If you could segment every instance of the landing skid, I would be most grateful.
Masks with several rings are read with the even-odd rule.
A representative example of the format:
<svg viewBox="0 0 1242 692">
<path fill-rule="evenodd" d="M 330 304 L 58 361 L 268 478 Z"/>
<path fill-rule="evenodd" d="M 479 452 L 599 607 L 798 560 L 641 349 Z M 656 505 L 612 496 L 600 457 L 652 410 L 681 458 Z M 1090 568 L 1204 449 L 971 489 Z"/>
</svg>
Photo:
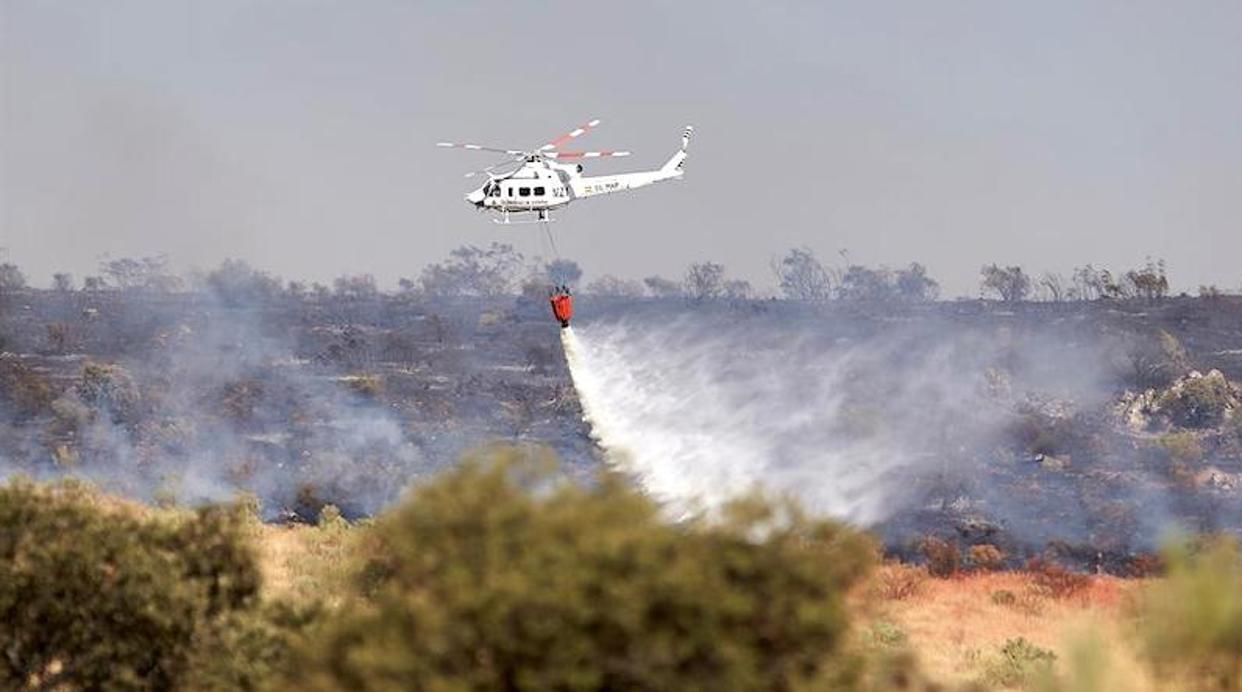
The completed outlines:
<svg viewBox="0 0 1242 692">
<path fill-rule="evenodd" d="M 532 219 L 514 219 L 510 212 L 505 211 L 501 218 L 493 218 L 492 223 L 500 225 L 522 225 L 540 223 L 550 223 L 555 221 L 546 210 L 533 212 L 516 212 L 513 214 L 528 214 L 532 213 L 536 214 L 536 218 Z"/>
</svg>

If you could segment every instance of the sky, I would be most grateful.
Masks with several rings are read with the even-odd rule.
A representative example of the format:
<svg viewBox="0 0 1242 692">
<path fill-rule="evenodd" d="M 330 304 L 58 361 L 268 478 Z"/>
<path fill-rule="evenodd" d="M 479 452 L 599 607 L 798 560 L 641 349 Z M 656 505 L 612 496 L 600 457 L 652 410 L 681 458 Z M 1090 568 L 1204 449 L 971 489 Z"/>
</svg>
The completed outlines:
<svg viewBox="0 0 1242 692">
<path fill-rule="evenodd" d="M 594 117 L 604 121 L 582 147 L 632 150 L 633 157 L 588 164 L 592 175 L 659 167 L 677 148 L 684 124 L 697 127 L 683 181 L 573 203 L 552 225 L 558 251 L 580 263 L 588 276 L 680 276 L 689 262 L 712 260 L 760 287 L 773 285 L 771 261 L 792 247 L 809 247 L 826 262 L 898 266 L 922 261 L 950 296 L 977 295 L 980 265 L 993 262 L 1064 272 L 1086 262 L 1126 270 L 1150 257 L 1166 259 L 1175 289 L 1242 286 L 1242 2 L 999 2 L 995 0 L 926 2 L 390 2 L 375 0 L 110 0 L 0 0 L 0 247 L 40 285 L 55 271 L 94 274 L 101 257 L 167 254 L 178 269 L 209 268 L 232 256 L 290 278 L 325 281 L 342 274 L 372 273 L 386 287 L 464 244 L 510 243 L 529 255 L 549 252 L 537 225 L 497 227 L 462 200 L 472 184 L 462 174 L 496 162 L 487 154 L 436 149 L 436 140 L 472 141 L 506 147 L 531 148 Z"/>
</svg>

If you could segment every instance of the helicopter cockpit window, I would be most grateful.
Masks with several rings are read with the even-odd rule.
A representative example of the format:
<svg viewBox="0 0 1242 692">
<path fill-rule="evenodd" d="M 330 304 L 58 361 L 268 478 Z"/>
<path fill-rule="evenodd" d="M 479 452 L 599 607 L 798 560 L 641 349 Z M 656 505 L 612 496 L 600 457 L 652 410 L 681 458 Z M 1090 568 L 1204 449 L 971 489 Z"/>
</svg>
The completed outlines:
<svg viewBox="0 0 1242 692">
<path fill-rule="evenodd" d="M 526 197 L 530 195 L 530 187 L 519 187 L 519 195 L 522 197 Z"/>
<path fill-rule="evenodd" d="M 541 186 L 534 188 L 534 194 L 537 196 L 541 196 L 545 195 L 545 188 Z"/>
</svg>

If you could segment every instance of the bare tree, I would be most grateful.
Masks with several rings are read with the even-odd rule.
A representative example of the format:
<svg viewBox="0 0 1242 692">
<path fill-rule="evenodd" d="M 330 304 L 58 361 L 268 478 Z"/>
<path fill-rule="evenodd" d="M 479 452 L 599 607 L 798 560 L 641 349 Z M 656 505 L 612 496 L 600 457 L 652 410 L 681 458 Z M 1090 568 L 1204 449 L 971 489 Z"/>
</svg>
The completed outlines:
<svg viewBox="0 0 1242 692">
<path fill-rule="evenodd" d="M 1019 266 L 1000 267 L 994 264 L 984 266 L 981 270 L 982 278 L 981 285 L 984 292 L 994 292 L 1003 302 L 1015 302 L 1023 300 L 1028 296 L 1031 288 L 1031 281 L 1029 277 Z"/>
<path fill-rule="evenodd" d="M 1165 263 L 1163 259 L 1154 263 L 1149 256 L 1144 267 L 1127 272 L 1125 276 L 1126 283 L 1131 287 L 1135 296 L 1144 298 L 1153 302 L 1166 296 L 1169 289 Z"/>
<path fill-rule="evenodd" d="M 1062 302 L 1067 298 L 1068 290 L 1064 279 L 1060 274 L 1053 272 L 1045 272 L 1038 280 L 1038 287 L 1041 292 L 1049 301 L 1056 302 Z"/>
<path fill-rule="evenodd" d="M 714 299 L 723 295 L 724 287 L 725 268 L 721 264 L 710 262 L 692 263 L 688 268 L 683 282 L 686 294 L 696 300 Z"/>
<path fill-rule="evenodd" d="M 1096 300 L 1105 296 L 1109 282 L 1106 271 L 1096 269 L 1090 263 L 1084 266 L 1075 268 L 1072 278 L 1072 282 L 1079 299 L 1088 301 Z"/>
<path fill-rule="evenodd" d="M 786 299 L 810 302 L 820 302 L 828 300 L 832 294 L 832 283 L 829 273 L 809 248 L 793 248 L 780 260 L 773 260 L 772 269 L 777 278 L 781 293 Z"/>
</svg>

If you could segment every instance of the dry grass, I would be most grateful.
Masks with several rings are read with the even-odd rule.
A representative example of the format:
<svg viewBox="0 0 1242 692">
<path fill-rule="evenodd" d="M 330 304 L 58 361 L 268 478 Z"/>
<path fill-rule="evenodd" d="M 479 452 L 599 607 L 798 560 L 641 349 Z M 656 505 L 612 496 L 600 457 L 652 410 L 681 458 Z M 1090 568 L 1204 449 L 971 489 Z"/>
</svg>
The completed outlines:
<svg viewBox="0 0 1242 692">
<path fill-rule="evenodd" d="M 337 605 L 349 578 L 348 563 L 354 543 L 354 530 L 344 526 L 317 526 L 301 525 L 285 526 L 263 525 L 256 532 L 256 544 L 264 579 L 264 597 L 270 599 L 280 599 L 306 603 L 318 600 L 329 606 Z"/>
<path fill-rule="evenodd" d="M 1071 594 L 1052 597 L 1038 575 L 1025 572 L 975 572 L 948 579 L 927 578 L 921 569 L 888 563 L 879 570 L 874 584 L 854 600 L 861 622 L 879 622 L 902 631 L 906 643 L 930 678 L 948 683 L 960 683 L 980 679 L 988 664 L 1008 641 L 1020 638 L 1057 654 L 1059 668 L 1073 657 L 1072 642 L 1088 629 L 1109 641 L 1109 656 L 1123 663 L 1121 669 L 1135 670 L 1133 654 L 1125 643 L 1126 607 L 1142 581 L 1103 576 L 1091 577 Z M 902 584 L 915 580 L 919 584 L 912 594 L 905 588 L 894 590 L 885 585 Z M 1147 683 L 1130 681 L 1141 688 Z"/>
</svg>

